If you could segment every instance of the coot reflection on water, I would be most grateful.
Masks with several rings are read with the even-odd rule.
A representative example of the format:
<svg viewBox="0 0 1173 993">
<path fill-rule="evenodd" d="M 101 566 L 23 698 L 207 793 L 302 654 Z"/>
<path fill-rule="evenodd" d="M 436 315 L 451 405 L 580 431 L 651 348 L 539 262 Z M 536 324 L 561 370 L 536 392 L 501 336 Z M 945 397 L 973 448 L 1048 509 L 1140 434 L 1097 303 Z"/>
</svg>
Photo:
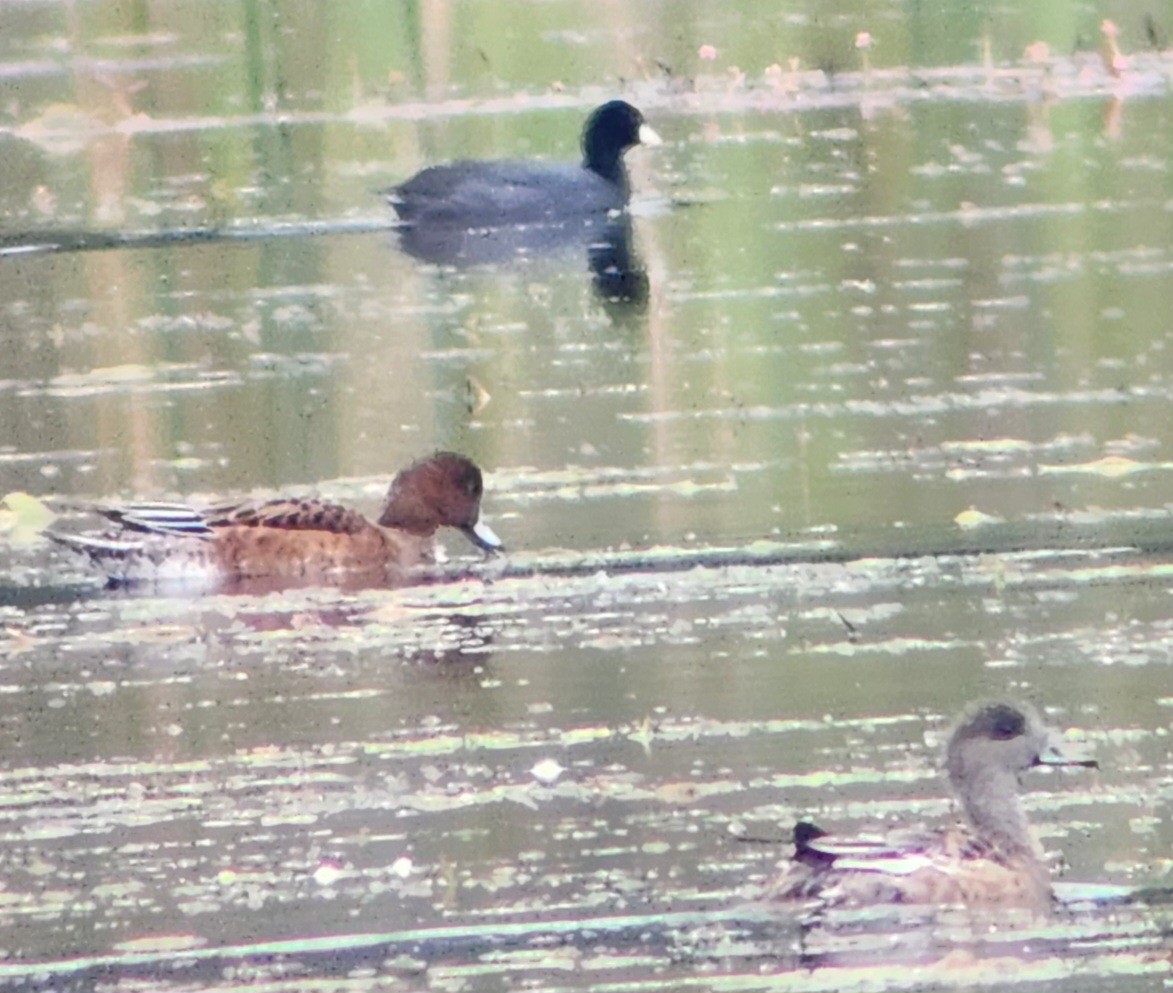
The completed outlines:
<svg viewBox="0 0 1173 993">
<path fill-rule="evenodd" d="M 458 224 L 432 224 L 401 228 L 397 233 L 399 248 L 421 261 L 459 268 L 500 265 L 533 259 L 547 260 L 563 254 L 577 266 L 584 252 L 596 294 L 603 300 L 642 307 L 648 299 L 649 282 L 642 260 L 634 248 L 631 218 L 625 213 L 607 218 L 582 218 L 557 224 L 533 224 L 486 228 L 471 228 Z"/>
<path fill-rule="evenodd" d="M 533 223 L 556 223 L 600 215 L 626 207 L 630 189 L 622 155 L 636 144 L 658 145 L 661 139 L 644 122 L 641 112 L 625 101 L 615 100 L 598 107 L 586 120 L 581 139 L 583 157 L 581 163 L 554 163 L 532 160 L 463 161 L 430 167 L 383 194 L 406 225 L 438 224 L 484 228 Z"/>
</svg>

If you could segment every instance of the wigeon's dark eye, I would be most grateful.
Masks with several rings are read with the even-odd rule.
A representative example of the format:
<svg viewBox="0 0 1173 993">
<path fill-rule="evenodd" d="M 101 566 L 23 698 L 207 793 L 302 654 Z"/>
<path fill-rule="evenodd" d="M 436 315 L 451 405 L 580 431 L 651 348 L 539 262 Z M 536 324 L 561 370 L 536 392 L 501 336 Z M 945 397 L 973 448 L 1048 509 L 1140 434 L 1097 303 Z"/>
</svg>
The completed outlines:
<svg viewBox="0 0 1173 993">
<path fill-rule="evenodd" d="M 988 720 L 987 729 L 990 737 L 999 740 L 1008 740 L 1025 733 L 1025 717 L 1015 709 L 1005 706 L 993 706 L 987 712 Z"/>
</svg>

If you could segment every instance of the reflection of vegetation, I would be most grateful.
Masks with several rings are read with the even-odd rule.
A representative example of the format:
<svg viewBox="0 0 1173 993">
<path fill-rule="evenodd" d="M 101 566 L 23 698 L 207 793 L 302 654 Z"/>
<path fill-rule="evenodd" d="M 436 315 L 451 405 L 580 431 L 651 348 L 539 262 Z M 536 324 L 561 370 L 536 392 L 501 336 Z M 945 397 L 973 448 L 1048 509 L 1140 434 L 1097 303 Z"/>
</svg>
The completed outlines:
<svg viewBox="0 0 1173 993">
<path fill-rule="evenodd" d="M 0 537 L 14 544 L 26 544 L 38 539 L 38 535 L 56 516 L 42 501 L 24 492 L 7 493 L 0 502 Z"/>
</svg>

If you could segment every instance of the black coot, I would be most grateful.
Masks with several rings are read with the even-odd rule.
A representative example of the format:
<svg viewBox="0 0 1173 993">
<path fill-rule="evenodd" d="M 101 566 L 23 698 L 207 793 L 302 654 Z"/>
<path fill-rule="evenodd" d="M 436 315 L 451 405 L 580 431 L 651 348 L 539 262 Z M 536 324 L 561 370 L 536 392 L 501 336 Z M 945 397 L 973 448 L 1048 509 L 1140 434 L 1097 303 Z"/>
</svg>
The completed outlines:
<svg viewBox="0 0 1173 993">
<path fill-rule="evenodd" d="M 640 110 L 619 99 L 600 106 L 587 118 L 582 135 L 583 162 L 579 164 L 520 160 L 464 161 L 427 168 L 403 184 L 383 193 L 406 225 L 434 224 L 485 227 L 549 222 L 556 223 L 624 208 L 630 192 L 622 155 L 637 143 L 660 144 L 660 138 L 645 124 Z"/>
</svg>

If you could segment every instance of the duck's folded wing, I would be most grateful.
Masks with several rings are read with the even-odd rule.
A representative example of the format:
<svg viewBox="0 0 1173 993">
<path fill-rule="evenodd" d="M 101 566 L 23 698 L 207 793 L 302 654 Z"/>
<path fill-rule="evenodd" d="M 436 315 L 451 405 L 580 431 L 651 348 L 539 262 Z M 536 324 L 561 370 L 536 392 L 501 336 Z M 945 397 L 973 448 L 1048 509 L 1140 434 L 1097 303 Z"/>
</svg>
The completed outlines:
<svg viewBox="0 0 1173 993">
<path fill-rule="evenodd" d="M 426 217 L 432 223 L 474 228 L 537 223 L 561 224 L 577 218 L 622 207 L 624 196 L 619 187 L 575 163 L 555 163 L 512 161 L 462 162 L 429 168 L 390 193 L 388 198 L 404 220 L 410 222 Z"/>
<path fill-rule="evenodd" d="M 943 838 L 940 832 L 901 830 L 882 835 L 841 836 L 824 835 L 806 840 L 804 850 L 833 863 L 836 870 L 868 871 L 896 875 L 907 875 L 924 868 L 935 861 L 941 854 Z"/>
<path fill-rule="evenodd" d="M 237 527 L 270 528 L 327 532 L 335 534 L 355 534 L 373 527 L 361 513 L 338 505 L 311 499 L 276 499 L 258 504 L 241 504 L 215 508 L 205 514 L 206 523 L 210 528 Z"/>
</svg>

